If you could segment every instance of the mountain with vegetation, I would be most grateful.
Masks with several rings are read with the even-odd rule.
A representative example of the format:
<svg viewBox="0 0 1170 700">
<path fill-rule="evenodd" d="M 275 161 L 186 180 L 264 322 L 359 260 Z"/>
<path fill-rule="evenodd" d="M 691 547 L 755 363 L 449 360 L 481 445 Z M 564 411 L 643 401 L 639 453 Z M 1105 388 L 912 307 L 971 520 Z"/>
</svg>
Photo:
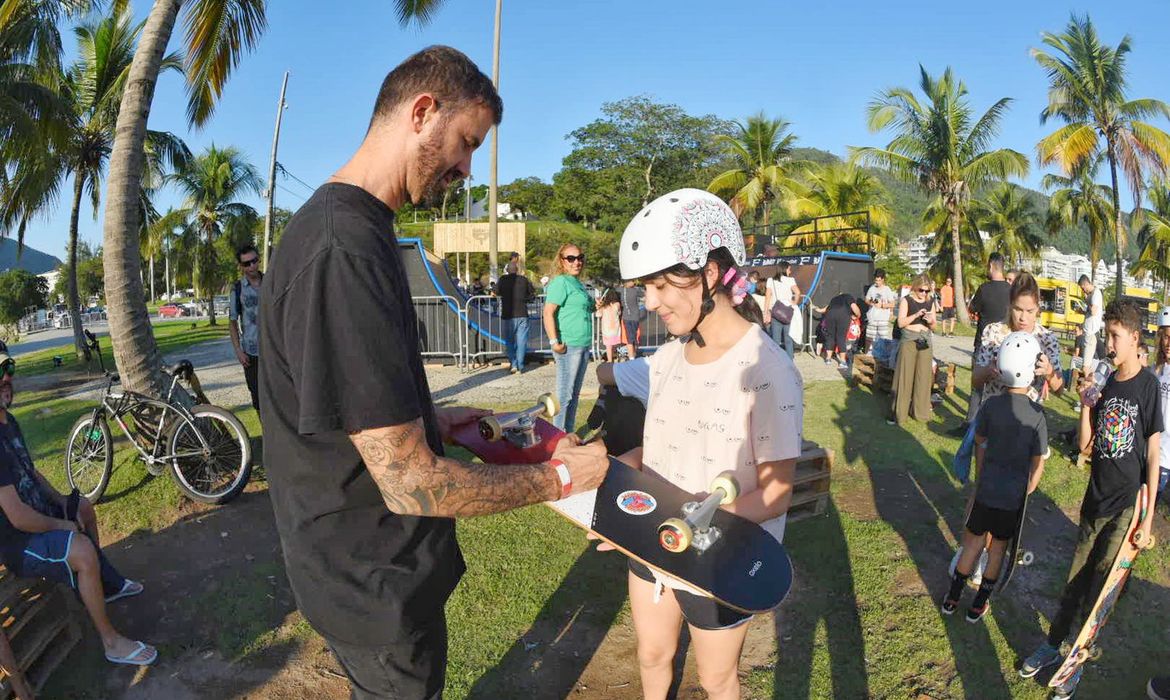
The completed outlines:
<svg viewBox="0 0 1170 700">
<path fill-rule="evenodd" d="M 12 269 L 23 269 L 37 275 L 52 271 L 61 264 L 61 260 L 53 256 L 26 246 L 21 250 L 16 240 L 11 238 L 0 238 L 0 272 Z"/>
<path fill-rule="evenodd" d="M 923 232 L 923 214 L 930 202 L 929 197 L 914 185 L 896 179 L 884 171 L 866 168 L 879 179 L 887 191 L 889 199 L 888 204 L 893 213 L 893 218 L 890 226 L 892 239 L 903 241 L 914 238 Z M 1063 229 L 1055 234 L 1043 233 L 1046 243 L 1067 254 L 1089 255 L 1089 232 L 1083 223 L 1076 227 Z M 793 148 L 792 159 L 822 164 L 840 162 L 841 158 L 830 152 L 819 148 Z M 1043 218 L 1049 210 L 1049 195 L 1026 187 L 1021 187 L 1026 198 Z M 1108 260 L 1112 258 L 1114 249 L 1113 242 L 1106 237 L 1101 246 L 1102 259 Z M 1136 258 L 1138 251 L 1136 236 L 1131 236 L 1126 254 L 1131 259 Z M 983 196 L 982 191 L 975 196 Z"/>
</svg>

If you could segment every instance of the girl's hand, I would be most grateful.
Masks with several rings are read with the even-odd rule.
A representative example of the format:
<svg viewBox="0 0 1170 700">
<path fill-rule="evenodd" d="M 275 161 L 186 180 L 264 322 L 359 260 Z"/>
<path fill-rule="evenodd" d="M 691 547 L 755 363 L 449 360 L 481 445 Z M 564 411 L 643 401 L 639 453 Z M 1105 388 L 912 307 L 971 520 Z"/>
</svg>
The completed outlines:
<svg viewBox="0 0 1170 700">
<path fill-rule="evenodd" d="M 1035 366 L 1035 376 L 1046 379 L 1052 375 L 1053 371 L 1053 367 L 1047 355 L 1041 352 Z"/>
<path fill-rule="evenodd" d="M 603 540 L 600 540 L 599 536 L 591 532 L 587 532 L 586 535 L 587 540 L 597 540 L 598 542 L 596 549 L 598 551 L 613 551 L 617 548 Z"/>
</svg>

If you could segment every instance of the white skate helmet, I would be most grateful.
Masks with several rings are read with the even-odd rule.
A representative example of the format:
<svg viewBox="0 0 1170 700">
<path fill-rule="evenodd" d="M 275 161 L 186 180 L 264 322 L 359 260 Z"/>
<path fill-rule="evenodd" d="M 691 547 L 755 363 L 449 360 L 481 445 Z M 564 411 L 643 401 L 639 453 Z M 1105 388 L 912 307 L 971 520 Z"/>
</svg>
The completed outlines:
<svg viewBox="0 0 1170 700">
<path fill-rule="evenodd" d="M 1170 306 L 1164 306 L 1160 311 L 1158 317 L 1158 327 L 1170 326 Z"/>
<path fill-rule="evenodd" d="M 710 192 L 692 188 L 684 188 L 665 194 L 645 206 L 630 222 L 622 235 L 619 251 L 620 272 L 623 279 L 637 279 L 657 273 L 681 263 L 691 270 L 697 270 L 705 266 L 710 251 L 726 247 L 737 265 L 743 265 L 746 259 L 742 232 L 736 216 L 725 202 Z"/>
<path fill-rule="evenodd" d="M 1011 388 L 1020 388 L 1029 386 L 1035 379 L 1035 367 L 1038 357 L 1042 351 L 1038 342 L 1033 334 L 1028 332 L 1016 331 L 1007 336 L 1000 346 L 998 358 L 998 368 L 1000 372 L 1000 382 Z"/>
</svg>

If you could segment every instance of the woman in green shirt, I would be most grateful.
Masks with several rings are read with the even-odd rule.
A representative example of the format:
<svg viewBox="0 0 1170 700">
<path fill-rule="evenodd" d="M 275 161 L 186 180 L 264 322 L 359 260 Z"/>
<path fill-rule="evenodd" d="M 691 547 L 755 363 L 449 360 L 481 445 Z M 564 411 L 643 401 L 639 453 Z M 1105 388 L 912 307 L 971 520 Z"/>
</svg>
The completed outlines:
<svg viewBox="0 0 1170 700">
<path fill-rule="evenodd" d="M 595 304 L 579 279 L 586 259 L 578 246 L 566 242 L 557 252 L 557 265 L 561 273 L 546 286 L 546 302 L 543 308 L 543 324 L 553 350 L 557 373 L 557 397 L 562 409 L 554 419 L 554 425 L 569 432 L 574 429 L 579 396 L 585 375 L 593 334 L 592 319 Z"/>
</svg>

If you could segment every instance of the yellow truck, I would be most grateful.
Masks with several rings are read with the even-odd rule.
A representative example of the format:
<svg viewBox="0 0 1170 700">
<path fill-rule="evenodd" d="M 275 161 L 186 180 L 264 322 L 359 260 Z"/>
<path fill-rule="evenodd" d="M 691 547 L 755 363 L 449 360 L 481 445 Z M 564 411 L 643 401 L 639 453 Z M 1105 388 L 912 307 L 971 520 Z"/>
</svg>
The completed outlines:
<svg viewBox="0 0 1170 700">
<path fill-rule="evenodd" d="M 1081 290 L 1077 284 L 1070 281 L 1047 278 L 1036 278 L 1040 291 L 1040 323 L 1049 329 L 1071 333 L 1074 327 L 1083 326 L 1087 303 Z M 1145 312 L 1145 325 L 1148 335 L 1156 332 L 1158 304 L 1150 290 L 1131 287 L 1125 287 L 1123 298 L 1137 303 Z"/>
</svg>

